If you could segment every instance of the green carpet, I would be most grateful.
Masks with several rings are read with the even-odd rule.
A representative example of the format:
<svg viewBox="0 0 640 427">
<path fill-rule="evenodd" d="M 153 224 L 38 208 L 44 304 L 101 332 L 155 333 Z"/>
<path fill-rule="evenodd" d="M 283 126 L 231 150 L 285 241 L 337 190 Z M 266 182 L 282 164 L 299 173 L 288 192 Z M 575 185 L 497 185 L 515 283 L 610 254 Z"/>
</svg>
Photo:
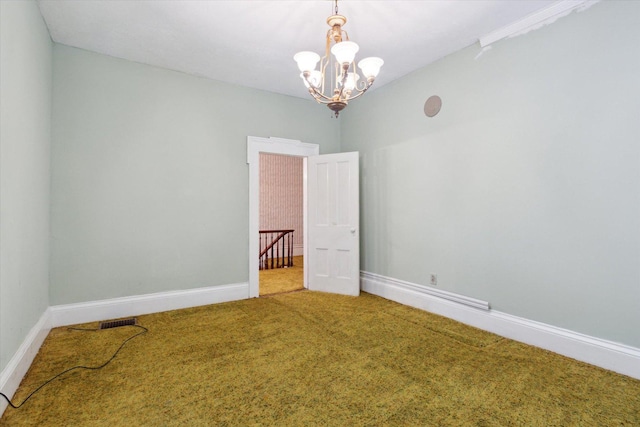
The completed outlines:
<svg viewBox="0 0 640 427">
<path fill-rule="evenodd" d="M 640 381 L 490 334 L 447 319 L 366 294 L 350 297 L 305 291 L 143 316 L 138 321 L 150 331 L 130 341 L 110 364 L 98 371 L 75 371 L 49 384 L 20 409 L 7 408 L 0 422 L 1 426 L 225 426 L 250 425 L 315 426 L 414 425 L 429 426 L 640 426 Z M 125 338 L 139 332 L 133 326 L 101 331 L 83 332 L 60 328 L 52 330 L 13 400 L 19 403 L 32 389 L 51 376 L 78 363 L 95 364 L 103 363 Z"/>
<path fill-rule="evenodd" d="M 294 291 L 299 290 L 304 288 L 304 283 L 303 274 L 304 270 L 303 265 L 303 256 L 293 257 L 294 267 L 259 270 L 259 293 L 261 296 Z"/>
</svg>

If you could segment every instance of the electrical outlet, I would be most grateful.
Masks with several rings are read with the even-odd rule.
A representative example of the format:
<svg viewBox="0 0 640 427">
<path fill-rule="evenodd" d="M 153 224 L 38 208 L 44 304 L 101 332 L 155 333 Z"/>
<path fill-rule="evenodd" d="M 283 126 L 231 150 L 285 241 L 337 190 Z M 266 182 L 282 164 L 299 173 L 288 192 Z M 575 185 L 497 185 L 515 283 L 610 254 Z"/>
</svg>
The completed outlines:
<svg viewBox="0 0 640 427">
<path fill-rule="evenodd" d="M 437 274 L 431 273 L 430 276 L 430 284 L 434 286 L 437 286 Z"/>
</svg>

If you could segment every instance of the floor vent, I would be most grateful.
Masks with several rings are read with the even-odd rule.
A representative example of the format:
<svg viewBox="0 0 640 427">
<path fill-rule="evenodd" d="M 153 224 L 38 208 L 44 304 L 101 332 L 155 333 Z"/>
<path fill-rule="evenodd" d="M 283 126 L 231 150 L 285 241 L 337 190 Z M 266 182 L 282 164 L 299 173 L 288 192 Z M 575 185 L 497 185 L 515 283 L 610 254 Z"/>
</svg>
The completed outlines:
<svg viewBox="0 0 640 427">
<path fill-rule="evenodd" d="M 99 329 L 107 329 L 120 327 L 125 326 L 136 325 L 137 323 L 137 318 L 126 318 L 128 319 L 112 320 L 108 321 L 100 322 L 99 327 Z"/>
</svg>

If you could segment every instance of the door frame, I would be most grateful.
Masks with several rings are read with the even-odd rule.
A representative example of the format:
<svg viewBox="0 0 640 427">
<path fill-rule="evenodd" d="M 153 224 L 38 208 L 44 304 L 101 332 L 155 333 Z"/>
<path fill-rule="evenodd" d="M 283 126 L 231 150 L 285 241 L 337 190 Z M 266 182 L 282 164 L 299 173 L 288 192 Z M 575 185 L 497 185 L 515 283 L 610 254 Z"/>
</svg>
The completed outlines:
<svg viewBox="0 0 640 427">
<path fill-rule="evenodd" d="M 295 140 L 271 137 L 267 138 L 247 136 L 247 162 L 249 167 L 249 277 L 248 298 L 254 298 L 259 297 L 259 259 L 254 255 L 259 254 L 259 242 L 257 237 L 259 233 L 259 225 L 260 205 L 259 200 L 260 178 L 260 153 L 266 153 L 304 157 L 319 155 L 319 145 L 307 143 Z M 303 174 L 304 186 L 304 210 L 303 214 L 304 230 L 304 257 L 305 271 L 304 286 L 307 287 L 306 265 L 308 260 L 307 255 L 307 229 L 306 172 L 306 161 Z"/>
</svg>

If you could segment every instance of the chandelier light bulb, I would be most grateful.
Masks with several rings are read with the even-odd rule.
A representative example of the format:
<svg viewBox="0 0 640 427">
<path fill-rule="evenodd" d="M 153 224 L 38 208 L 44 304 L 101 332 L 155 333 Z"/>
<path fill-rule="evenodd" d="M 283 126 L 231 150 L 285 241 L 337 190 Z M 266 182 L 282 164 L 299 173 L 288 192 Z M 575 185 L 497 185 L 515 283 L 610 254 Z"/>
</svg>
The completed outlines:
<svg viewBox="0 0 640 427">
<path fill-rule="evenodd" d="M 357 83 L 359 79 L 359 75 L 355 73 L 347 73 L 347 76 L 344 87 L 346 91 L 351 91 L 355 89 L 357 85 Z"/>
<path fill-rule="evenodd" d="M 298 67 L 301 72 L 309 71 L 310 72 L 315 70 L 316 65 L 320 60 L 320 56 L 314 52 L 307 51 L 303 51 L 297 53 L 294 57 L 294 59 L 297 63 Z"/>
<path fill-rule="evenodd" d="M 380 69 L 384 62 L 381 58 L 375 57 L 368 57 L 359 61 L 358 66 L 362 71 L 362 72 L 366 79 L 378 77 L 377 76 L 379 73 Z"/>
<path fill-rule="evenodd" d="M 335 56 L 336 60 L 339 64 L 344 65 L 345 63 L 349 64 L 353 62 L 355 58 L 355 54 L 359 51 L 359 46 L 354 42 L 348 41 L 344 41 L 335 44 L 331 49 L 331 53 Z"/>
</svg>

